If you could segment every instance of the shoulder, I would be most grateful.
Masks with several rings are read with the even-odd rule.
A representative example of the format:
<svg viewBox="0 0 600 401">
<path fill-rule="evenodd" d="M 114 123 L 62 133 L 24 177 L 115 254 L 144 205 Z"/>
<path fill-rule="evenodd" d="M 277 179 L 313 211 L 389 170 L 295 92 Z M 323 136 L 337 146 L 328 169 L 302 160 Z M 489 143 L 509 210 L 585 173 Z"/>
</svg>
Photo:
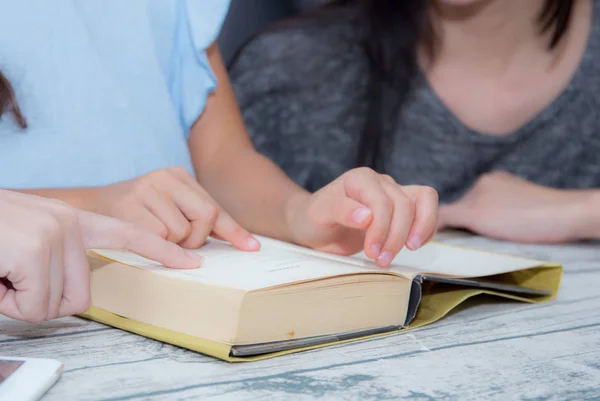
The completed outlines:
<svg viewBox="0 0 600 401">
<path fill-rule="evenodd" d="M 194 42 L 197 48 L 202 48 L 206 49 L 209 45 L 215 41 L 220 31 L 230 6 L 230 0 L 182 0 L 186 17 L 185 23 L 189 24 L 189 28 Z"/>
<path fill-rule="evenodd" d="M 238 84 L 248 84 L 263 76 L 273 85 L 297 80 L 301 80 L 304 84 L 320 82 L 342 71 L 346 73 L 357 73 L 365 67 L 365 58 L 361 43 L 361 30 L 356 16 L 348 10 L 334 10 L 324 15 L 308 15 L 281 22 L 254 36 L 240 49 L 230 65 L 232 80 Z"/>
<path fill-rule="evenodd" d="M 230 6 L 230 0 L 147 0 L 147 3 L 135 2 L 138 7 L 147 6 L 149 24 L 156 40 L 169 44 L 179 35 L 188 37 L 188 43 L 198 51 L 206 50 L 216 39 L 220 31 Z"/>
</svg>

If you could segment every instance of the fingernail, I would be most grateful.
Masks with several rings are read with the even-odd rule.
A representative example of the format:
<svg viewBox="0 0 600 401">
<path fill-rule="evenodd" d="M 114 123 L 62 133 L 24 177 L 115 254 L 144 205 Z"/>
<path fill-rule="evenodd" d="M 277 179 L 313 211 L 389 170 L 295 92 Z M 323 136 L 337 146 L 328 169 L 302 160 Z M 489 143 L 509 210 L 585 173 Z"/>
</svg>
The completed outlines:
<svg viewBox="0 0 600 401">
<path fill-rule="evenodd" d="M 249 238 L 247 242 L 248 246 L 252 249 L 257 249 L 261 246 L 260 245 L 259 241 L 252 237 L 250 238 Z"/>
<path fill-rule="evenodd" d="M 380 256 L 381 249 L 381 245 L 379 244 L 374 244 L 371 246 L 371 250 L 373 254 L 375 257 L 376 258 Z"/>
<path fill-rule="evenodd" d="M 391 252 L 385 251 L 378 257 L 378 259 L 377 260 L 381 266 L 387 266 L 391 263 L 393 259 L 393 255 Z"/>
<path fill-rule="evenodd" d="M 185 250 L 185 254 L 191 259 L 196 262 L 202 262 L 203 258 L 195 252 L 190 250 Z"/>
<path fill-rule="evenodd" d="M 371 214 L 371 210 L 367 208 L 359 208 L 354 211 L 353 216 L 353 221 L 356 223 L 360 224 L 364 222 L 369 216 Z"/>
<path fill-rule="evenodd" d="M 416 234 L 412 235 L 411 235 L 407 243 L 408 248 L 412 250 L 416 250 L 420 247 L 422 242 L 420 236 Z"/>
</svg>

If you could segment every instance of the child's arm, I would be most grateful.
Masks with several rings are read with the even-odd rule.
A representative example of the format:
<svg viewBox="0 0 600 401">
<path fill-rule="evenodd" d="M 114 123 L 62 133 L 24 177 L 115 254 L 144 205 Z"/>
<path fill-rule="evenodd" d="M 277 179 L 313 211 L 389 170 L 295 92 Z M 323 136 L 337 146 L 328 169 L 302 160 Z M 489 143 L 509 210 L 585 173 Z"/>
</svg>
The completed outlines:
<svg viewBox="0 0 600 401">
<path fill-rule="evenodd" d="M 259 244 L 245 229 L 232 219 L 186 170 L 180 167 L 172 167 L 156 170 L 133 179 L 99 187 L 36 189 L 17 191 L 24 193 L 62 200 L 70 205 L 80 209 L 114 217 L 134 223 L 151 231 L 172 242 L 177 243 L 187 248 L 199 248 L 210 234 L 217 235 L 243 250 L 251 251 L 259 249 Z"/>
<path fill-rule="evenodd" d="M 372 258 L 379 259 L 384 264 L 408 242 L 409 248 L 418 248 L 434 234 L 437 209 L 437 194 L 432 188 L 416 187 L 400 187 L 389 178 L 365 169 L 353 170 L 313 196 L 293 183 L 278 167 L 255 151 L 248 136 L 217 46 L 213 44 L 208 51 L 208 57 L 218 82 L 216 91 L 208 99 L 206 108 L 191 130 L 189 145 L 199 182 L 234 218 L 250 231 L 337 253 L 358 252 L 364 243 L 365 252 Z"/>
<path fill-rule="evenodd" d="M 13 191 L 31 195 L 60 200 L 68 204 L 73 207 L 84 210 L 89 210 L 87 199 L 90 189 L 88 188 L 45 188 L 43 189 L 27 189 L 13 190 Z"/>
<path fill-rule="evenodd" d="M 198 180 L 215 198 L 225 209 L 238 218 L 241 224 L 256 232 L 289 241 L 294 240 L 286 225 L 288 205 L 296 198 L 298 203 L 304 201 L 311 195 L 292 181 L 272 162 L 256 152 L 247 133 L 217 46 L 213 45 L 208 50 L 209 61 L 218 81 L 216 91 L 210 95 L 203 113 L 191 129 L 189 146 Z"/>
</svg>

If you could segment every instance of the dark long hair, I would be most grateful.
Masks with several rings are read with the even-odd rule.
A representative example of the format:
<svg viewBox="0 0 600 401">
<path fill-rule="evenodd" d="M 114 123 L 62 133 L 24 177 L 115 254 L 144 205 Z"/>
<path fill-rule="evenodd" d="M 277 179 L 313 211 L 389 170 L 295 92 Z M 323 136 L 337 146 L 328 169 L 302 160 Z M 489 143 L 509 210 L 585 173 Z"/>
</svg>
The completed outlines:
<svg viewBox="0 0 600 401">
<path fill-rule="evenodd" d="M 357 157 L 357 166 L 367 166 L 384 173 L 380 157 L 382 149 L 391 149 L 396 122 L 403 104 L 411 92 L 411 86 L 418 71 L 417 56 L 418 52 L 422 47 L 427 60 L 434 61 L 438 44 L 440 39 L 436 33 L 429 0 L 332 0 L 325 5 L 301 14 L 301 15 L 270 26 L 266 31 L 284 29 L 304 19 L 316 19 L 323 16 L 321 23 L 328 23 L 336 10 L 349 9 L 357 16 L 362 34 L 361 46 L 369 63 L 370 72 L 368 89 L 366 94 L 367 108 L 366 122 L 361 136 Z M 552 50 L 558 45 L 568 28 L 575 0 L 545 0 L 538 18 L 540 34 L 551 34 L 547 49 Z M 233 65 L 245 46 L 242 46 L 229 65 Z"/>
<path fill-rule="evenodd" d="M 18 125 L 23 129 L 27 127 L 27 122 L 20 109 L 16 100 L 15 96 L 14 91 L 10 83 L 0 71 L 0 118 L 6 111 L 11 112 L 15 119 Z"/>
</svg>

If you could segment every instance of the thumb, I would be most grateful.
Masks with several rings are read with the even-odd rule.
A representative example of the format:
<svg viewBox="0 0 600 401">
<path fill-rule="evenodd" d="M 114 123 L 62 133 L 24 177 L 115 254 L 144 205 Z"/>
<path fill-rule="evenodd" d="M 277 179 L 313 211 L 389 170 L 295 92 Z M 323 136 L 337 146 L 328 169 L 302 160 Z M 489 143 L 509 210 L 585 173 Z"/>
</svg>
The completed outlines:
<svg viewBox="0 0 600 401">
<path fill-rule="evenodd" d="M 318 203 L 318 207 L 314 208 L 316 221 L 323 224 L 338 224 L 346 227 L 359 229 L 368 227 L 371 223 L 374 215 L 370 209 L 359 202 L 348 197 L 328 196 L 330 197 L 323 197 Z"/>
<path fill-rule="evenodd" d="M 189 269 L 198 268 L 202 260 L 201 256 L 189 250 L 185 250 L 176 244 L 169 242 L 157 235 L 133 224 L 109 217 L 83 211 L 77 211 L 85 248 L 101 248 L 126 249 L 148 259 L 156 261 L 167 267 L 177 269 Z"/>
</svg>

